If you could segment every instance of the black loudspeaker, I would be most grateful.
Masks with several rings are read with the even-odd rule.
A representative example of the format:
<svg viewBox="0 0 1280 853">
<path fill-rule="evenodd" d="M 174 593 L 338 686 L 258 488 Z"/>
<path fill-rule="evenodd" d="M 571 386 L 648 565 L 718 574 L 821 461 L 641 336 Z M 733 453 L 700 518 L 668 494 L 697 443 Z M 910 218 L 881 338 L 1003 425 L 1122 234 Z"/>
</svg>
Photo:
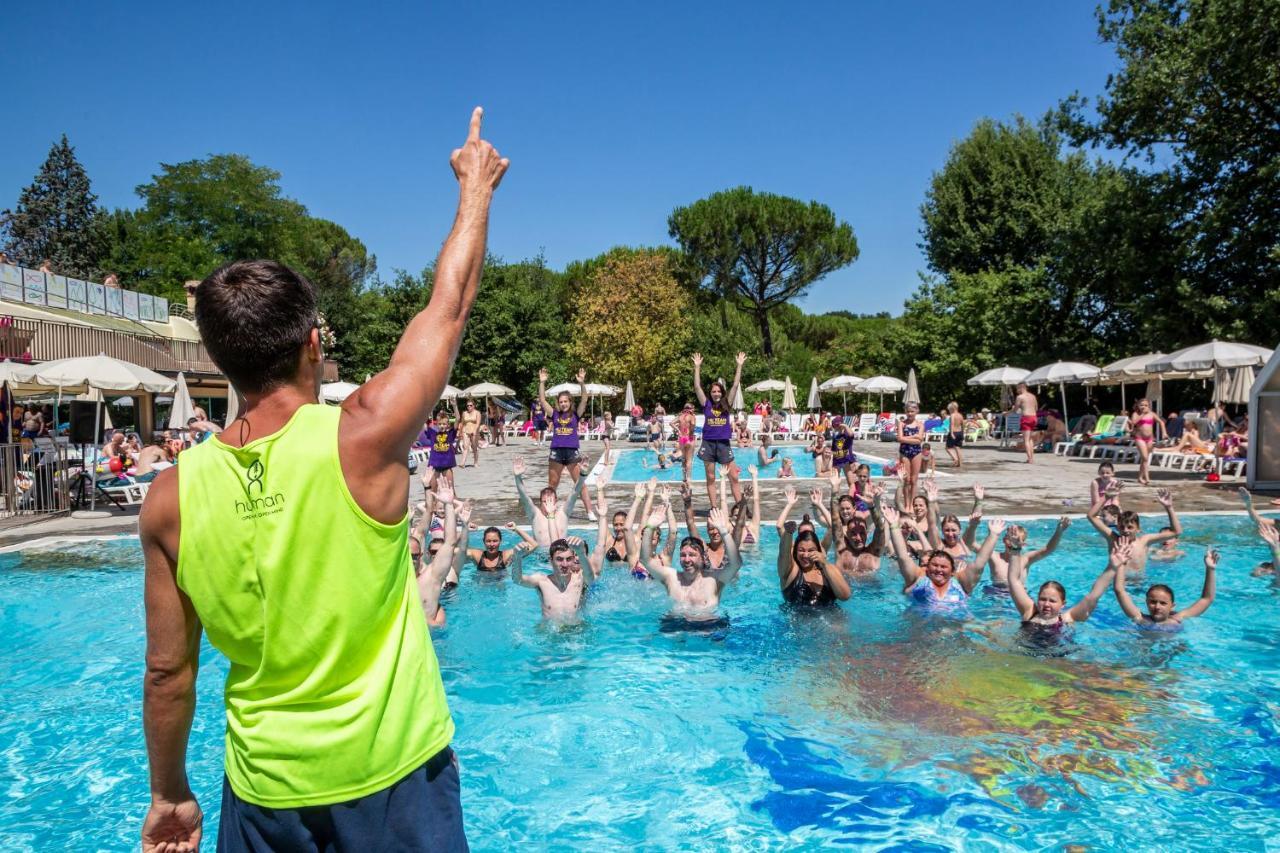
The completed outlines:
<svg viewBox="0 0 1280 853">
<path fill-rule="evenodd" d="M 100 437 L 95 429 L 95 417 L 99 431 L 105 420 L 102 415 L 104 405 L 102 402 L 74 400 L 70 402 L 69 438 L 70 444 L 86 444 L 97 445 Z"/>
</svg>

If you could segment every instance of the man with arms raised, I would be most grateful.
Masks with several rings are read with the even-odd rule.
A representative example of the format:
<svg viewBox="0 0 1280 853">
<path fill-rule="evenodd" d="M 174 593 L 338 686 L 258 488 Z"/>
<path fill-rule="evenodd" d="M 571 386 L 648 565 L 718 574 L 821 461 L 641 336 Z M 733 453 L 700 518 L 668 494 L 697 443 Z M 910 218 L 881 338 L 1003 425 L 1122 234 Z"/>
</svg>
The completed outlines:
<svg viewBox="0 0 1280 853">
<path fill-rule="evenodd" d="M 445 386 L 479 283 L 484 258 L 490 200 L 509 164 L 480 136 L 481 110 L 476 108 L 466 142 L 450 159 L 461 190 L 456 219 L 438 259 L 431 303 L 410 322 L 387 367 L 338 407 L 317 405 L 323 363 L 314 286 L 292 270 L 272 261 L 239 261 L 216 270 L 197 287 L 196 319 L 211 356 L 244 397 L 246 406 L 222 434 L 184 453 L 181 466 L 164 471 L 153 482 L 139 521 L 144 558 L 147 641 L 143 715 L 150 767 L 151 805 L 142 828 L 143 851 L 193 851 L 200 843 L 202 814 L 186 778 L 186 749 L 193 716 L 201 630 L 231 662 L 225 688 L 227 736 L 218 850 L 465 850 L 457 768 L 450 747 L 453 727 L 416 587 L 407 543 L 408 449 Z"/>
<path fill-rule="evenodd" d="M 1033 463 L 1035 450 L 1033 435 L 1038 423 L 1038 402 L 1036 396 L 1031 392 L 1025 383 L 1018 383 L 1014 406 L 1020 417 L 1020 429 L 1028 464 Z"/>
<path fill-rule="evenodd" d="M 523 558 L 536 547 L 527 542 L 518 544 L 510 567 L 512 579 L 516 584 L 534 589 L 539 592 L 543 618 L 551 621 L 568 622 L 577 620 L 585 591 L 596 578 L 582 538 L 574 536 L 552 542 L 549 551 L 552 574 L 523 574 Z"/>
<path fill-rule="evenodd" d="M 708 560 L 705 544 L 696 536 L 688 536 L 680 543 L 678 569 L 667 565 L 652 556 L 651 531 L 660 529 L 664 515 L 659 511 L 651 515 L 641 533 L 641 559 L 651 576 L 663 582 L 674 605 L 671 617 L 665 624 L 669 627 L 724 627 L 728 621 L 716 615 L 723 589 L 737 577 L 741 562 L 725 511 L 717 507 L 710 510 L 708 525 L 719 532 L 726 554 L 720 569 L 713 569 Z"/>
</svg>

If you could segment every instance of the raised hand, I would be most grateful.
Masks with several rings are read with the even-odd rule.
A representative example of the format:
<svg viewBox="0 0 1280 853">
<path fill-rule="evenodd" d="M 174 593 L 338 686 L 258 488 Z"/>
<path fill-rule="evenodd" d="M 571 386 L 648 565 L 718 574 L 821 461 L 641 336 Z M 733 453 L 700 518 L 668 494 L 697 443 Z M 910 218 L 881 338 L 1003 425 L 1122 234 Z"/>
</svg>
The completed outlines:
<svg viewBox="0 0 1280 853">
<path fill-rule="evenodd" d="M 473 502 L 470 498 L 461 503 L 457 510 L 457 518 L 464 524 L 468 523 L 473 511 Z"/>
<path fill-rule="evenodd" d="M 659 490 L 659 496 L 664 506 L 669 506 L 671 503 L 671 497 L 669 488 L 665 485 Z"/>
<path fill-rule="evenodd" d="M 972 488 L 974 498 L 978 501 L 984 500 L 985 494 L 985 487 L 981 484 L 977 484 L 975 483 Z"/>
<path fill-rule="evenodd" d="M 515 549 L 523 555 L 526 555 L 533 552 L 538 546 L 535 542 L 522 541 L 516 544 Z"/>
<path fill-rule="evenodd" d="M 548 371 L 544 368 L 540 368 L 538 373 L 539 381 L 544 384 L 547 380 L 549 376 Z"/>
<path fill-rule="evenodd" d="M 549 495 L 541 498 L 541 505 L 545 515 L 550 516 L 556 511 L 557 503 L 557 498 L 553 495 Z"/>
<path fill-rule="evenodd" d="M 927 479 L 924 485 L 924 490 L 931 503 L 936 503 L 938 496 L 938 487 L 935 481 Z"/>
<path fill-rule="evenodd" d="M 681 483 L 680 492 L 683 503 L 686 507 L 691 506 L 693 494 L 690 483 L 686 480 Z"/>
<path fill-rule="evenodd" d="M 647 521 L 647 526 L 654 528 L 660 528 L 665 518 L 665 513 L 660 510 L 652 510 Z"/>
<path fill-rule="evenodd" d="M 696 352 L 692 354 L 692 361 L 695 367 L 699 367 L 703 364 L 703 357 L 700 352 Z"/>
<path fill-rule="evenodd" d="M 1109 567 L 1118 571 L 1128 564 L 1132 553 L 1132 545 L 1130 542 L 1117 540 L 1116 544 L 1113 548 L 1109 560 Z"/>
<path fill-rule="evenodd" d="M 609 504 L 603 486 L 597 485 L 596 513 L 602 517 L 607 516 Z"/>
<path fill-rule="evenodd" d="M 1005 519 L 1001 518 L 994 518 L 988 522 L 988 529 L 990 534 L 998 536 L 1005 530 L 1007 523 Z"/>
<path fill-rule="evenodd" d="M 474 522 L 469 522 L 467 525 L 467 529 L 472 532 L 473 532 L 479 529 L 477 524 Z"/>
<path fill-rule="evenodd" d="M 514 531 L 516 529 L 516 525 L 514 521 L 509 521 L 504 525 L 505 529 L 512 530 Z"/>
<path fill-rule="evenodd" d="M 1258 526 L 1258 533 L 1264 541 L 1273 546 L 1280 544 L 1280 534 L 1275 525 L 1269 524 L 1262 524 Z"/>
<path fill-rule="evenodd" d="M 1238 488 L 1238 492 L 1243 502 L 1247 506 L 1252 506 L 1252 498 L 1251 494 L 1246 487 L 1242 486 Z"/>
<path fill-rule="evenodd" d="M 820 488 L 815 488 L 810 490 L 809 494 L 811 502 L 814 506 L 818 506 L 822 504 L 823 494 Z"/>
<path fill-rule="evenodd" d="M 517 457 L 513 460 L 512 467 L 513 476 L 521 477 L 524 475 L 526 468 L 525 462 L 523 458 Z"/>
<path fill-rule="evenodd" d="M 1122 492 L 1123 484 L 1121 481 L 1113 479 L 1108 484 L 1104 492 L 1105 496 L 1109 498 L 1117 497 Z"/>
<path fill-rule="evenodd" d="M 890 506 L 885 506 L 880 509 L 884 519 L 889 526 L 894 527 L 898 526 L 901 517 L 898 511 L 894 508 Z"/>
<path fill-rule="evenodd" d="M 720 531 L 723 537 L 728 537 L 730 529 L 727 515 L 722 508 L 716 507 L 711 509 L 709 514 L 708 519 L 712 527 Z"/>
<path fill-rule="evenodd" d="M 1167 488 L 1162 488 L 1157 491 L 1157 502 L 1159 503 L 1167 509 L 1172 507 L 1173 500 L 1171 491 Z"/>
<path fill-rule="evenodd" d="M 508 158 L 502 158 L 491 144 L 481 138 L 481 127 L 484 108 L 476 107 L 472 114 L 468 135 L 462 147 L 454 150 L 450 157 L 450 164 L 462 189 L 483 189 L 492 190 L 498 187 L 510 164 Z"/>
<path fill-rule="evenodd" d="M 657 485 L 657 481 L 656 476 L 650 478 L 644 485 L 647 493 L 651 494 L 655 492 Z"/>
<path fill-rule="evenodd" d="M 1210 547 L 1206 549 L 1204 557 L 1204 563 L 1206 570 L 1216 570 L 1220 557 L 1219 552 L 1216 548 Z"/>
<path fill-rule="evenodd" d="M 579 368 L 576 374 L 576 378 L 579 385 L 585 384 L 586 373 L 585 368 Z"/>
<path fill-rule="evenodd" d="M 453 488 L 447 481 L 442 478 L 437 484 L 437 488 L 435 494 L 435 498 L 443 504 L 448 504 L 453 502 L 454 498 Z"/>
<path fill-rule="evenodd" d="M 787 504 L 794 504 L 797 499 L 797 494 L 796 489 L 792 486 L 785 487 L 783 492 Z"/>
<path fill-rule="evenodd" d="M 1058 521 L 1057 526 L 1059 530 L 1064 531 L 1071 526 L 1071 519 L 1066 516 L 1061 516 Z"/>
<path fill-rule="evenodd" d="M 756 465 L 750 464 L 747 469 L 748 473 L 753 479 L 757 477 L 758 473 L 758 469 Z"/>
<path fill-rule="evenodd" d="M 635 498 L 640 498 L 644 497 L 646 490 L 646 485 L 643 483 L 636 483 L 633 490 Z"/>
<path fill-rule="evenodd" d="M 738 352 L 735 358 L 735 362 L 738 367 L 741 367 L 745 362 L 747 360 L 747 356 L 745 352 Z"/>
</svg>

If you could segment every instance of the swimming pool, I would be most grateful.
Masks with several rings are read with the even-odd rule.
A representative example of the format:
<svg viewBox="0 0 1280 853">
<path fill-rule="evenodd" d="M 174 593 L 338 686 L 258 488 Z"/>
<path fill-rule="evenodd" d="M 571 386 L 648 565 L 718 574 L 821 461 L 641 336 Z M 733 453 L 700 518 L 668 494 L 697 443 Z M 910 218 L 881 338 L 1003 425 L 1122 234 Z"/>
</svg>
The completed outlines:
<svg viewBox="0 0 1280 853">
<path fill-rule="evenodd" d="M 666 469 L 657 468 L 657 452 L 646 449 L 614 449 L 613 454 L 614 465 L 610 481 L 615 482 L 642 482 L 654 477 L 663 482 L 679 482 L 684 476 L 679 462 Z M 759 479 L 776 479 L 783 457 L 791 459 L 797 478 L 812 478 L 816 476 L 815 460 L 802 445 L 776 445 L 773 449 L 779 451 L 779 460 L 759 469 Z M 746 469 L 750 465 L 758 465 L 758 448 L 733 448 L 734 460 L 742 470 L 742 478 L 747 479 Z M 873 478 L 883 477 L 884 459 L 859 454 L 859 461 L 868 464 Z M 699 480 L 704 479 L 704 463 L 694 455 L 692 478 Z M 668 453 L 675 448 L 674 443 L 668 443 Z"/>
<path fill-rule="evenodd" d="M 795 616 L 779 608 L 771 532 L 723 600 L 733 626 L 719 638 L 659 632 L 666 602 L 658 587 L 615 570 L 592 592 L 585 625 L 558 631 L 539 626 L 535 592 L 468 572 L 448 605 L 450 626 L 435 639 L 457 731 L 467 829 L 473 849 L 813 849 L 830 844 L 938 850 L 1091 847 L 1262 849 L 1280 833 L 1280 636 L 1276 630 L 1280 591 L 1248 573 L 1265 555 L 1244 518 L 1199 516 L 1186 519 L 1186 560 L 1148 569 L 1149 580 L 1169 581 L 1185 603 L 1201 589 L 1201 547 L 1213 541 L 1223 550 L 1218 601 L 1177 636 L 1139 636 L 1108 596 L 1071 645 L 1047 651 L 1022 645 L 1008 600 L 978 596 L 968 623 L 913 617 L 887 562 L 878 578 L 855 585 L 853 600 L 822 616 Z M 0 556 L 0 682 L 6 691 L 0 733 L 4 794 L 0 801 L 0 834 L 6 849 L 133 849 L 148 796 L 139 702 L 144 647 L 138 543 L 127 539 Z M 205 645 L 188 767 L 205 812 L 207 850 L 216 834 L 222 758 L 221 682 L 226 665 Z M 1033 580 L 1059 578 L 1074 601 L 1101 566 L 1101 544 L 1081 520 L 1068 531 L 1061 552 L 1033 569 Z M 1031 544 L 1043 542 L 1053 522 L 1031 522 Z"/>
</svg>

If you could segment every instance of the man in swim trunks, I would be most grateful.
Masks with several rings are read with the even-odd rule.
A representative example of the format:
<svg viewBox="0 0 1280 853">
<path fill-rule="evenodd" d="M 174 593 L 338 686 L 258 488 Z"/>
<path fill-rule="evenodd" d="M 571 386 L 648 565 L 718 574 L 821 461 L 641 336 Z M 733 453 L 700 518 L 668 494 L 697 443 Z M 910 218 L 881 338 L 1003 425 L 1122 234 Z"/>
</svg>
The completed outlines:
<svg viewBox="0 0 1280 853">
<path fill-rule="evenodd" d="M 513 462 L 512 468 L 518 495 L 530 521 L 534 536 L 539 546 L 548 547 L 556 540 L 566 537 L 568 526 L 568 520 L 582 491 L 586 486 L 585 478 L 575 482 L 573 490 L 564 504 L 559 504 L 556 491 L 550 485 L 541 490 L 538 503 L 536 505 L 528 494 L 524 484 L 525 463 L 522 458 L 517 457 Z"/>
<path fill-rule="evenodd" d="M 585 591 L 596 578 L 588 566 L 589 561 L 583 540 L 579 537 L 559 538 L 549 546 L 552 574 L 524 575 L 523 570 L 523 559 L 534 547 L 523 542 L 516 546 L 516 552 L 509 568 L 514 582 L 537 591 L 540 596 L 542 617 L 550 621 L 567 622 L 578 620 Z"/>
<path fill-rule="evenodd" d="M 551 436 L 548 475 L 548 485 L 553 491 L 557 489 L 563 472 L 567 469 L 576 487 L 579 480 L 582 457 L 580 453 L 579 423 L 588 403 L 585 368 L 577 371 L 577 381 L 580 387 L 580 397 L 575 410 L 571 396 L 566 390 L 558 393 L 555 406 L 551 405 L 546 396 L 547 371 L 544 367 L 539 372 L 539 384 L 538 399 L 543 403 L 544 409 L 551 412 L 550 423 Z"/>
<path fill-rule="evenodd" d="M 730 535 L 728 519 L 723 509 L 713 508 L 709 515 L 709 525 L 718 531 L 727 553 L 721 567 L 715 570 L 709 564 L 705 544 L 695 536 L 686 537 L 679 546 L 678 570 L 653 557 L 650 545 L 652 530 L 660 529 L 664 519 L 664 512 L 653 512 L 641 533 L 641 556 L 650 576 L 662 581 L 673 603 L 673 614 L 690 622 L 708 622 L 716 620 L 716 612 L 724 588 L 733 581 L 739 570 L 741 562 L 737 547 Z"/>
<path fill-rule="evenodd" d="M 1036 396 L 1030 391 L 1025 383 L 1019 383 L 1017 387 L 1017 394 L 1014 401 L 1014 408 L 1020 416 L 1020 428 L 1027 464 L 1033 463 L 1035 450 L 1033 435 L 1038 423 L 1038 402 Z"/>
<path fill-rule="evenodd" d="M 730 401 L 736 397 L 740 384 L 742 368 L 747 358 L 745 352 L 738 352 L 736 358 L 736 366 L 733 384 L 727 389 L 721 380 L 711 382 L 709 394 L 703 390 L 700 373 L 703 360 L 700 353 L 693 353 L 694 388 L 698 403 L 703 407 L 704 421 L 701 447 L 697 455 L 704 462 L 708 495 L 712 507 L 718 506 L 716 491 L 716 465 L 724 465 L 735 502 L 741 501 L 742 493 L 739 481 L 739 471 L 734 459 L 731 445 L 733 434 L 731 418 Z"/>
<path fill-rule="evenodd" d="M 485 258 L 490 202 L 509 164 L 480 135 L 482 111 L 476 108 L 467 140 L 449 159 L 460 187 L 457 215 L 436 263 L 429 304 L 411 319 L 387 366 L 337 407 L 318 404 L 324 361 L 314 285 L 284 265 L 266 260 L 236 261 L 214 271 L 196 289 L 196 321 L 210 358 L 243 396 L 246 405 L 228 430 L 183 453 L 181 463 L 155 477 L 139 517 L 139 533 L 145 564 L 146 647 L 142 718 L 149 760 L 150 804 L 141 831 L 142 850 L 197 850 L 204 817 L 187 773 L 188 740 L 195 715 L 202 634 L 231 661 L 223 692 L 227 731 L 218 850 L 466 850 L 457 768 L 450 745 L 454 728 L 419 598 L 408 546 L 409 448 L 444 388 L 479 288 Z"/>
</svg>

